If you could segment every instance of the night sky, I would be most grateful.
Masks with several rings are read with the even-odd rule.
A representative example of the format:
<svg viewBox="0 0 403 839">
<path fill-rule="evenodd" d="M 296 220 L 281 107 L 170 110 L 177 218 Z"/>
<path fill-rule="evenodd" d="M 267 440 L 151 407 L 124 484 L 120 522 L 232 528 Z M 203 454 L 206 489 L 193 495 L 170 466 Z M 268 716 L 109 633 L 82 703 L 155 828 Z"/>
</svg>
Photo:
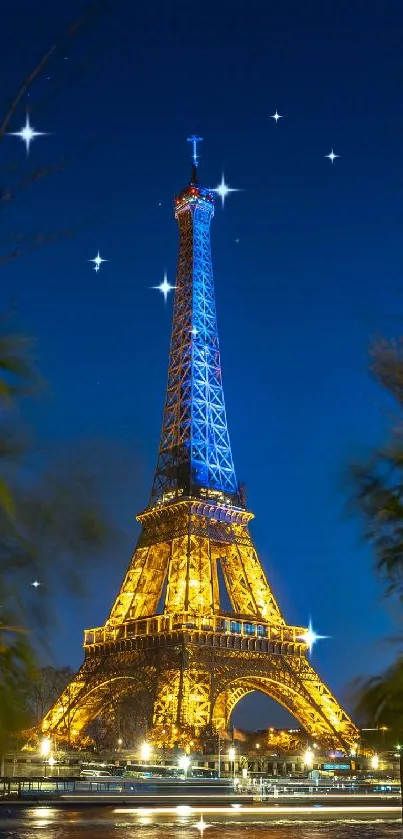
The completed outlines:
<svg viewBox="0 0 403 839">
<path fill-rule="evenodd" d="M 353 677 L 383 669 L 394 652 L 384 639 L 392 625 L 373 570 L 370 552 L 362 543 L 359 522 L 347 514 L 346 466 L 380 440 L 388 425 L 384 396 L 368 373 L 368 345 L 377 334 L 396 335 L 402 330 L 401 225 L 403 120 L 401 36 L 403 17 L 401 2 L 257 2 L 118 2 L 96 5 L 89 21 L 73 38 L 67 39 L 24 96 L 8 130 L 19 131 L 29 108 L 32 127 L 49 134 L 33 141 L 28 159 L 21 139 L 6 136 L 0 145 L 3 182 L 18 182 L 44 166 L 64 167 L 20 191 L 2 214 L 1 254 L 8 253 L 18 235 L 60 233 L 58 239 L 2 265 L 2 308 L 15 302 L 17 326 L 35 336 L 41 370 L 48 383 L 48 394 L 27 410 L 40 441 L 47 444 L 96 438 L 120 443 L 126 475 L 109 500 L 124 537 L 114 555 L 87 574 L 88 596 L 84 601 L 59 601 L 59 628 L 51 642 L 54 664 L 80 665 L 83 628 L 104 622 L 123 578 L 138 531 L 130 518 L 147 504 L 156 459 L 165 389 L 172 308 L 152 286 L 174 279 L 178 238 L 172 196 L 189 182 L 190 166 L 186 137 L 195 131 L 203 137 L 199 175 L 205 186 L 216 187 L 223 172 L 229 185 L 243 190 L 229 196 L 223 210 L 218 199 L 211 229 L 224 388 L 231 441 L 238 479 L 246 483 L 248 504 L 257 517 L 251 528 L 263 564 L 288 622 L 302 625 L 311 618 L 316 631 L 331 637 L 317 645 L 312 662 L 343 702 Z M 42 0 L 2 0 L 2 112 L 47 48 L 84 12 L 85 3 Z M 261 697 L 244 699 L 235 713 L 234 723 L 256 728 L 283 722 L 288 716 Z M 99 251 L 107 261 L 97 274 L 89 261 Z M 332 163 L 325 156 L 333 150 L 341 156 Z M 276 122 L 268 116 L 277 110 L 284 117 Z"/>
</svg>

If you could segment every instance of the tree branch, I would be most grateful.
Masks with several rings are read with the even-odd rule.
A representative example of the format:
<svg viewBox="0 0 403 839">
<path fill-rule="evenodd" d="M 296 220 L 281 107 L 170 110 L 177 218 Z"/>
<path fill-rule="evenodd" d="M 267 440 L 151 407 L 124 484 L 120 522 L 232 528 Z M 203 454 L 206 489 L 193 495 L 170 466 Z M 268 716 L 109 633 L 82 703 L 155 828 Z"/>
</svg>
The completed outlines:
<svg viewBox="0 0 403 839">
<path fill-rule="evenodd" d="M 86 24 L 88 20 L 92 15 L 95 8 L 100 5 L 97 3 L 89 7 L 81 18 L 74 22 L 70 28 L 50 47 L 26 78 L 19 89 L 0 125 L 0 142 L 6 133 L 9 124 L 21 101 L 30 86 L 60 47 L 66 40 L 73 39 L 81 28 Z"/>
</svg>

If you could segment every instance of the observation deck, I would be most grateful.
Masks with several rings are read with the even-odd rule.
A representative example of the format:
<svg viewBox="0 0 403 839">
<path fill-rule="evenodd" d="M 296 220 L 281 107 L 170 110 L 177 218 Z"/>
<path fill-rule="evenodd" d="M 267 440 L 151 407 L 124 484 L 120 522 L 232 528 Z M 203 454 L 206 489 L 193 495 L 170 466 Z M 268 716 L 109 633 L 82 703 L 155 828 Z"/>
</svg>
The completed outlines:
<svg viewBox="0 0 403 839">
<path fill-rule="evenodd" d="M 302 637 L 308 632 L 306 628 L 280 624 L 276 626 L 252 618 L 226 614 L 201 616 L 183 612 L 170 615 L 162 614 L 140 619 L 126 621 L 114 627 L 107 625 L 85 630 L 84 647 L 87 655 L 98 655 L 104 652 L 111 652 L 111 649 L 125 651 L 136 647 L 163 646 L 184 642 L 204 646 L 272 653 L 282 655 L 305 655 L 309 647 Z"/>
</svg>

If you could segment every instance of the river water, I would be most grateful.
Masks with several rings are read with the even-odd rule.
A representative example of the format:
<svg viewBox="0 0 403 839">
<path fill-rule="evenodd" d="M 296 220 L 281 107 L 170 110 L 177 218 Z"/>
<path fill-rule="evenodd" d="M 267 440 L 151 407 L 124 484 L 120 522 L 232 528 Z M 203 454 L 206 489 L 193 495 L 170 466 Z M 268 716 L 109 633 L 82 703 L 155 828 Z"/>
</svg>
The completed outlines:
<svg viewBox="0 0 403 839">
<path fill-rule="evenodd" d="M 263 818 L 236 819 L 204 815 L 205 826 L 203 830 L 197 825 L 201 816 L 181 818 L 158 816 L 153 813 L 140 815 L 116 813 L 112 810 L 94 809 L 76 811 L 37 806 L 21 810 L 14 808 L 6 810 L 3 806 L 0 811 L 0 839 L 68 839 L 76 837 L 80 839 L 193 839 L 269 839 L 398 839 L 402 839 L 402 824 L 379 821 L 371 823 L 354 821 L 343 822 L 265 822 Z"/>
</svg>

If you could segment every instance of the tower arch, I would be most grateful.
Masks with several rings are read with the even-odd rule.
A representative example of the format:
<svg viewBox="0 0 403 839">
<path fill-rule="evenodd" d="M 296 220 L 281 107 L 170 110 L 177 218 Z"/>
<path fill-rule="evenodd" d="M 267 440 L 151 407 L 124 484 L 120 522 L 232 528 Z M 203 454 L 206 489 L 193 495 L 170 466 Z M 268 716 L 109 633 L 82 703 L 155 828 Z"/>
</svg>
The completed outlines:
<svg viewBox="0 0 403 839">
<path fill-rule="evenodd" d="M 212 720 L 215 730 L 220 731 L 228 728 L 232 712 L 241 700 L 246 696 L 254 692 L 259 692 L 274 700 L 292 715 L 308 734 L 325 745 L 333 746 L 343 740 L 340 730 L 340 725 L 344 720 L 335 721 L 331 723 L 329 717 L 307 692 L 301 691 L 298 685 L 287 682 L 277 673 L 269 677 L 265 676 L 243 677 L 237 678 L 229 682 L 223 690 L 217 696 L 213 707 Z M 349 739 L 343 744 L 348 749 Z"/>
<path fill-rule="evenodd" d="M 137 695 L 145 692 L 150 696 L 151 718 L 152 708 L 152 686 L 147 673 L 129 673 L 110 675 L 106 672 L 93 680 L 87 678 L 82 668 L 62 693 L 54 709 L 54 714 L 51 726 L 46 723 L 50 722 L 49 713 L 45 718 L 42 725 L 42 730 L 44 734 L 56 735 L 60 740 L 66 740 L 72 743 L 79 742 L 88 725 L 103 711 L 118 703 L 127 694 Z"/>
</svg>

